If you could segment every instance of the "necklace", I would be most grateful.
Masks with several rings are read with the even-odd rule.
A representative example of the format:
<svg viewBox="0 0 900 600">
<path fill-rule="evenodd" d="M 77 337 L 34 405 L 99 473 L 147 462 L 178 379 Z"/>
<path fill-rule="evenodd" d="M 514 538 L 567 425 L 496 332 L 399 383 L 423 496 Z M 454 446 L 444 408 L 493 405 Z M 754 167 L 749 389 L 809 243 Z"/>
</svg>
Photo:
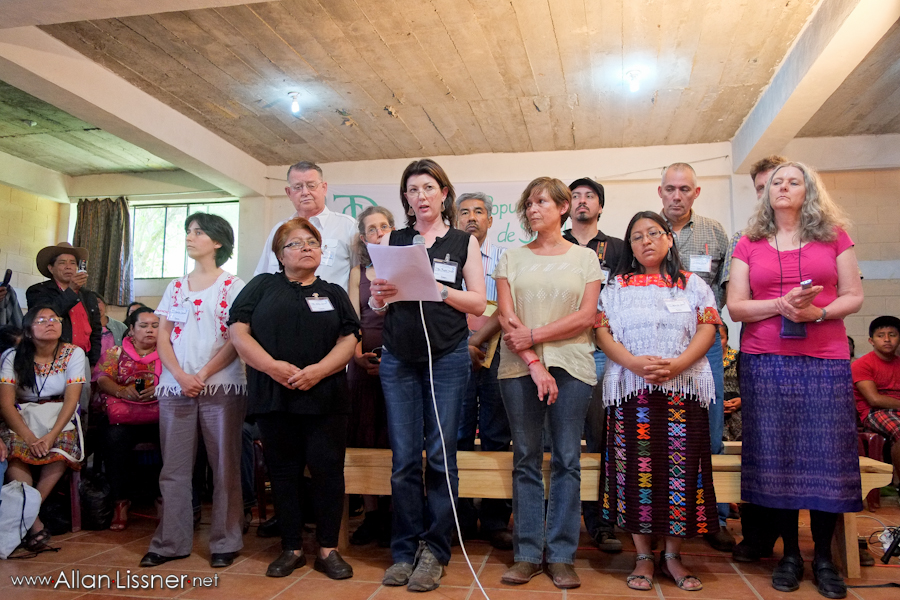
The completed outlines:
<svg viewBox="0 0 900 600">
<path fill-rule="evenodd" d="M 774 237 L 775 241 L 776 252 L 779 264 L 780 284 L 779 288 L 780 290 L 780 295 L 784 296 L 783 287 L 783 273 L 779 247 L 777 237 L 777 231 Z M 802 272 L 802 265 L 801 261 L 802 257 L 802 239 L 798 251 L 798 265 L 799 281 L 803 281 Z"/>
</svg>

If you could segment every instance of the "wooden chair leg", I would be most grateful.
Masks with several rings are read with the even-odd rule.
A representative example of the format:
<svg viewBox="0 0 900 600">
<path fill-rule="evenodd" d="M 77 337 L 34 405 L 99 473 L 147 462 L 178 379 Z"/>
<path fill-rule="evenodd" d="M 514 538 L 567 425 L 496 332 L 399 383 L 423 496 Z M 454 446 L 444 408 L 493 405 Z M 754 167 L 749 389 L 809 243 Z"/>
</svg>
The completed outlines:
<svg viewBox="0 0 900 600">
<path fill-rule="evenodd" d="M 859 559 L 858 532 L 856 520 L 856 513 L 844 513 L 837 521 L 832 545 L 833 555 L 837 564 L 846 578 L 859 578 L 861 574 Z"/>
<path fill-rule="evenodd" d="M 81 514 L 82 513 L 80 497 L 80 471 L 70 470 L 70 487 L 71 509 L 71 530 L 74 534 L 82 529 Z"/>
<path fill-rule="evenodd" d="M 338 551 L 343 553 L 349 548 L 349 495 L 345 495 L 339 538 L 338 545 Z"/>
</svg>

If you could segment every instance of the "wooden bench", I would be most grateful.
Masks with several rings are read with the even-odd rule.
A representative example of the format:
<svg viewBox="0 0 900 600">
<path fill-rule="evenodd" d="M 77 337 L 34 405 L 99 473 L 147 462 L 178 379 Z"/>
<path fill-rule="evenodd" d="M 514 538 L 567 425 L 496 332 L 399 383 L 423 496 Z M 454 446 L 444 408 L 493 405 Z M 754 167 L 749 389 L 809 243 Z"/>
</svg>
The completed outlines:
<svg viewBox="0 0 900 600">
<path fill-rule="evenodd" d="M 459 482 L 459 496 L 469 498 L 512 498 L 513 453 L 508 452 L 461 451 L 457 455 Z M 391 495 L 391 451 L 383 449 L 366 449 L 348 448 L 345 463 L 345 488 L 347 494 Z M 741 460 L 739 443 L 732 443 L 726 447 L 727 454 L 712 456 L 713 476 L 717 502 L 740 502 L 740 482 Z M 857 579 L 860 575 L 856 519 L 855 513 L 847 513 L 839 520 L 835 538 L 837 547 L 835 557 L 849 577 Z M 599 500 L 601 454 L 583 453 L 581 457 L 581 500 Z M 870 490 L 888 485 L 892 477 L 892 466 L 866 457 L 859 457 L 863 496 Z M 348 501 L 345 505 L 339 547 L 346 548 L 349 543 L 349 524 Z M 545 453 L 542 467 L 545 486 L 549 490 L 550 455 Z"/>
</svg>

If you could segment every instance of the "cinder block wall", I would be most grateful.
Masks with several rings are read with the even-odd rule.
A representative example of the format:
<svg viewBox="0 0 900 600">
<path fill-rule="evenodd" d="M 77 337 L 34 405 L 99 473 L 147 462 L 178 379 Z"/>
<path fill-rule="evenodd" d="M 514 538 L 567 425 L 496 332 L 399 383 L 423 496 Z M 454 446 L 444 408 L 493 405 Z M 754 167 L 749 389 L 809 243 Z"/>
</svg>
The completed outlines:
<svg viewBox="0 0 900 600">
<path fill-rule="evenodd" d="M 0 278 L 7 268 L 13 271 L 11 285 L 20 291 L 19 303 L 25 308 L 24 289 L 46 279 L 37 270 L 35 260 L 38 251 L 42 248 L 65 240 L 65 233 L 62 238 L 57 239 L 57 225 L 59 217 L 60 206 L 57 202 L 0 184 L 0 271 Z"/>
<path fill-rule="evenodd" d="M 858 260 L 866 262 L 867 271 L 875 271 L 875 276 L 892 276 L 886 279 L 864 278 L 863 283 L 865 300 L 859 313 L 845 319 L 848 333 L 856 342 L 856 357 L 872 351 L 868 341 L 868 325 L 873 318 L 882 315 L 892 315 L 900 317 L 900 169 L 883 170 L 849 171 L 822 173 L 824 183 L 834 199 L 844 208 L 853 223 L 849 232 L 854 241 Z"/>
</svg>

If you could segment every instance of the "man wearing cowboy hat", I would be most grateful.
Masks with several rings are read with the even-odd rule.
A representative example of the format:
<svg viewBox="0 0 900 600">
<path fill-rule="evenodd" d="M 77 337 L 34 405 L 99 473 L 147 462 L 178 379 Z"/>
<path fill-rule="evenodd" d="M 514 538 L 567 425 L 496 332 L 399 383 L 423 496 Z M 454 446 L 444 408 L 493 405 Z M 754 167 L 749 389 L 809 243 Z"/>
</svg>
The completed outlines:
<svg viewBox="0 0 900 600">
<path fill-rule="evenodd" d="M 38 252 L 36 261 L 39 272 L 50 280 L 30 286 L 26 292 L 26 298 L 29 308 L 40 305 L 51 305 L 63 319 L 62 341 L 75 344 L 83 349 L 92 368 L 100 360 L 102 328 L 98 303 L 94 293 L 83 287 L 87 280 L 88 272 L 79 270 L 79 263 L 87 258 L 87 249 L 79 247 L 74 247 L 65 241 L 56 245 L 46 247 Z"/>
</svg>

